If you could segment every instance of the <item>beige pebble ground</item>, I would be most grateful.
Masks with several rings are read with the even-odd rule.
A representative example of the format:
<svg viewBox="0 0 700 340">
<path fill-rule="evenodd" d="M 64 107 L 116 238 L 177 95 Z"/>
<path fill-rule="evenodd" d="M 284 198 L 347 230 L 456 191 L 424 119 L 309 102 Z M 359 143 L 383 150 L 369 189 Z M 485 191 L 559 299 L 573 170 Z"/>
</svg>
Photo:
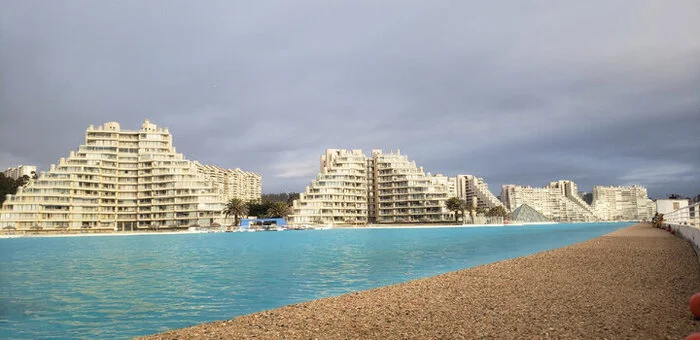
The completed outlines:
<svg viewBox="0 0 700 340">
<path fill-rule="evenodd" d="M 483 339 L 543 338 L 560 339 L 681 339 L 695 331 L 700 331 L 700 322 L 693 319 L 688 308 L 688 300 L 693 293 L 700 291 L 700 267 L 696 255 L 688 242 L 645 224 L 638 224 L 592 240 L 563 248 L 396 285 L 288 306 L 272 310 L 159 334 L 147 337 L 153 339 L 382 339 L 408 338 Z"/>
</svg>

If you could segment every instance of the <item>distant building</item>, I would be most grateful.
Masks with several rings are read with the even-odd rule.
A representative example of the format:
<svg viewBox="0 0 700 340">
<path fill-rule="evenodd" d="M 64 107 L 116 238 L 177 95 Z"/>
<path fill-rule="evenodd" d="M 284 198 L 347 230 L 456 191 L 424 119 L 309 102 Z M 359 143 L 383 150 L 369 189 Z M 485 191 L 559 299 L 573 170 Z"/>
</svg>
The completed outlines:
<svg viewBox="0 0 700 340">
<path fill-rule="evenodd" d="M 501 198 L 507 210 L 514 211 L 522 205 L 526 204 L 547 218 L 548 220 L 558 222 L 579 222 L 594 221 L 598 220 L 590 206 L 589 206 L 579 197 L 576 184 L 572 181 L 564 180 L 552 182 L 547 186 L 542 188 L 537 188 L 512 185 L 502 185 Z"/>
<path fill-rule="evenodd" d="M 17 179 L 26 176 L 33 178 L 37 170 L 36 166 L 20 165 L 16 167 L 9 168 L 3 172 L 5 176 L 16 180 Z"/>
<path fill-rule="evenodd" d="M 472 175 L 456 175 L 456 183 L 457 197 L 462 200 L 472 203 L 476 209 L 476 207 L 488 209 L 503 205 L 503 203 L 489 190 L 488 185 L 483 179 Z"/>
<path fill-rule="evenodd" d="M 227 199 L 235 197 L 246 200 L 261 199 L 261 177 L 254 173 L 202 165 L 195 161 L 186 160 L 183 155 L 176 152 L 172 144 L 172 137 L 167 128 L 160 128 L 146 120 L 139 130 L 122 130 L 117 122 L 109 122 L 96 128 L 90 126 L 86 132 L 86 142 L 50 168 L 48 172 L 42 172 L 38 178 L 8 197 L 0 209 L 0 227 L 14 227 L 18 229 L 74 229 L 135 230 L 139 229 L 185 227 L 193 225 L 212 225 L 216 223 L 224 224 L 225 220 L 221 213 Z"/>
<path fill-rule="evenodd" d="M 452 213 L 445 208 L 445 201 L 456 193 L 454 178 L 426 173 L 398 151 L 385 154 L 380 150 L 373 150 L 371 157 L 367 157 L 361 150 L 328 149 L 321 157 L 320 173 L 300 197 L 294 201 L 290 223 L 299 224 L 309 223 L 328 224 L 404 223 L 448 222 L 453 220 Z"/>
<path fill-rule="evenodd" d="M 619 220 L 651 220 L 657 210 L 653 201 L 648 197 L 646 188 L 639 186 L 593 186 L 593 201 L 591 207 L 599 218 L 610 221 Z"/>
</svg>

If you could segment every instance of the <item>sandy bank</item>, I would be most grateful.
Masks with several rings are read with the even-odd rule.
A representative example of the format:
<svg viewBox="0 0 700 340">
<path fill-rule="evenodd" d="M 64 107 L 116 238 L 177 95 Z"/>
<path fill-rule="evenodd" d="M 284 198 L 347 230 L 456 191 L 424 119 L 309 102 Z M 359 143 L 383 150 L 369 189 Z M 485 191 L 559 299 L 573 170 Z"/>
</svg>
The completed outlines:
<svg viewBox="0 0 700 340">
<path fill-rule="evenodd" d="M 593 240 L 560 249 L 396 285 L 298 304 L 259 313 L 154 335 L 149 339 L 200 338 L 392 338 L 566 338 L 681 338 L 700 328 L 700 322 L 692 320 L 686 302 L 694 292 L 700 291 L 700 266 L 688 243 L 663 231 L 639 224 Z"/>
</svg>

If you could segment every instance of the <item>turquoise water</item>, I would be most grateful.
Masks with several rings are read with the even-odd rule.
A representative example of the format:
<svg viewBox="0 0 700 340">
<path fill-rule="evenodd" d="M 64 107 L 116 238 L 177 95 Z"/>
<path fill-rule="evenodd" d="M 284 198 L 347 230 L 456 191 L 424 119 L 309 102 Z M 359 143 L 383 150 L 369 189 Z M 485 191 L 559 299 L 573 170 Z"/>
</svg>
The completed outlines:
<svg viewBox="0 0 700 340">
<path fill-rule="evenodd" d="M 189 234 L 109 237 L 80 237 L 0 239 L 0 338 L 123 338 L 154 333 L 232 317 L 286 305 L 410 280 L 561 247 L 596 237 L 629 225 L 607 224 L 567 224 L 512 227 L 390 229 L 365 229 L 244 233 Z"/>
</svg>

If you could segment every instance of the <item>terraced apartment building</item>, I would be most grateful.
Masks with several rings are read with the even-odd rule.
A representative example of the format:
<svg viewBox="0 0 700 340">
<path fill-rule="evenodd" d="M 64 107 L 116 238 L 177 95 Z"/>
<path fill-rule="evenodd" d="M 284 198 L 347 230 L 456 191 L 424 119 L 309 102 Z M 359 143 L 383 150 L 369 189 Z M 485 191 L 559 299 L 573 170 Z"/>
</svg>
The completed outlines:
<svg viewBox="0 0 700 340">
<path fill-rule="evenodd" d="M 329 149 L 321 156 L 320 165 L 320 172 L 298 199 L 293 201 L 292 214 L 290 218 L 290 223 L 301 224 L 367 224 L 368 212 L 367 194 L 368 190 L 367 159 L 361 150 L 349 150 Z"/>
<path fill-rule="evenodd" d="M 293 204 L 290 224 L 324 224 L 345 225 L 375 223 L 423 223 L 452 221 L 451 212 L 446 210 L 444 203 L 455 191 L 454 178 L 426 173 L 399 151 L 386 154 L 379 150 L 373 150 L 370 158 L 360 150 L 328 149 L 321 157 L 320 173 Z"/>
<path fill-rule="evenodd" d="M 489 190 L 488 185 L 484 179 L 473 175 L 456 175 L 456 187 L 457 197 L 467 202 L 471 202 L 474 207 L 490 209 L 504 204 Z"/>
<path fill-rule="evenodd" d="M 573 181 L 563 180 L 552 182 L 547 186 L 540 188 L 520 186 L 510 184 L 502 186 L 501 199 L 508 210 L 513 211 L 525 204 L 531 207 L 551 221 L 560 222 L 587 222 L 601 220 L 594 213 L 593 209 L 589 206 L 579 197 L 577 187 Z"/>
<path fill-rule="evenodd" d="M 227 199 L 237 197 L 246 200 L 261 199 L 261 177 L 255 173 L 209 166 L 185 159 L 172 145 L 172 136 L 167 128 L 159 128 L 146 119 L 139 130 L 122 130 L 117 122 L 109 122 L 97 127 L 90 126 L 86 132 L 85 143 L 50 168 L 48 172 L 41 172 L 37 179 L 31 181 L 14 195 L 9 195 L 0 209 L 0 228 L 12 227 L 19 230 L 34 229 L 56 229 L 131 230 L 161 228 L 174 228 L 217 223 L 226 224 L 221 212 Z"/>
<path fill-rule="evenodd" d="M 409 161 L 407 155 L 402 155 L 399 150 L 385 154 L 380 150 L 372 150 L 372 157 L 368 160 L 372 193 L 368 196 L 374 199 L 369 202 L 373 207 L 368 218 L 371 223 L 423 223 L 444 222 L 452 220 L 452 213 L 445 208 L 445 201 L 455 195 L 455 179 L 440 175 L 432 175 L 424 172 L 423 168 L 416 165 L 415 161 Z"/>
</svg>

